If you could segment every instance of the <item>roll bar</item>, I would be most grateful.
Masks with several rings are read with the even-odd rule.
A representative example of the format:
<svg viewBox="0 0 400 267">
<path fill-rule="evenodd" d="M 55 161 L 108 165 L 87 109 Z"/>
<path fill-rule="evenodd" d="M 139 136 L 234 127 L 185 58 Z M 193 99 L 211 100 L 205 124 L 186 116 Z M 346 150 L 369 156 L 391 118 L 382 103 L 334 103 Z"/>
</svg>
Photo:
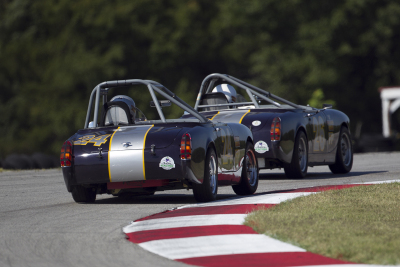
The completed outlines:
<svg viewBox="0 0 400 267">
<path fill-rule="evenodd" d="M 149 91 L 154 103 L 158 113 L 162 122 L 167 122 L 161 108 L 158 100 L 154 92 L 156 92 L 192 115 L 197 118 L 200 122 L 204 123 L 210 121 L 205 117 L 199 113 L 189 105 L 182 100 L 176 95 L 161 84 L 152 80 L 132 79 L 127 80 L 123 80 L 109 81 L 103 82 L 99 84 L 92 90 L 89 101 L 88 108 L 85 121 L 84 128 L 88 128 L 90 117 L 91 111 L 93 108 L 93 101 L 94 103 L 94 114 L 93 121 L 94 125 L 97 125 L 98 119 L 98 113 L 100 101 L 100 96 L 103 96 L 103 102 L 105 103 L 107 100 L 107 93 L 110 88 L 114 88 L 130 86 L 135 85 L 146 85 Z"/>
<path fill-rule="evenodd" d="M 232 76 L 225 74 L 214 73 L 207 76 L 202 82 L 198 96 L 194 108 L 196 111 L 200 108 L 204 108 L 214 106 L 239 106 L 251 104 L 255 106 L 255 108 L 260 108 L 258 103 L 254 96 L 256 96 L 278 107 L 282 105 L 275 101 L 279 101 L 289 105 L 297 109 L 304 109 L 304 107 L 291 102 L 287 100 L 272 94 L 271 93 L 241 80 Z M 200 101 L 202 96 L 207 93 L 211 92 L 214 87 L 215 82 L 220 79 L 245 90 L 252 102 L 232 103 L 226 104 L 204 105 L 200 105 Z"/>
</svg>

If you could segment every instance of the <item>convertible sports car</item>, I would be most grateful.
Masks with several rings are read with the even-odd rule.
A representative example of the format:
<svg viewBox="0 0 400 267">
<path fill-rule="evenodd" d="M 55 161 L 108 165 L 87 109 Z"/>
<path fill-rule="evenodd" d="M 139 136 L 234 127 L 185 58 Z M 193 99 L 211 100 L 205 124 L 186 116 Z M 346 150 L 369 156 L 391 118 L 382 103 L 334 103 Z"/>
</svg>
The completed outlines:
<svg viewBox="0 0 400 267">
<path fill-rule="evenodd" d="M 332 109 L 332 105 L 324 104 L 323 110 L 307 106 L 301 106 L 279 97 L 234 77 L 224 74 L 212 74 L 203 79 L 194 109 L 200 111 L 202 115 L 215 122 L 236 122 L 247 126 L 252 131 L 255 144 L 255 148 L 259 169 L 265 169 L 284 168 L 286 176 L 290 178 L 301 178 L 306 177 L 308 166 L 327 165 L 333 173 L 346 173 L 351 170 L 353 162 L 353 154 L 351 138 L 349 127 L 350 120 L 344 113 Z M 236 89 L 241 89 L 248 98 L 236 93 Z M 187 115 L 182 118 L 188 118 L 192 115 Z"/>
<path fill-rule="evenodd" d="M 131 79 L 105 82 L 98 84 L 91 93 L 84 128 L 69 138 L 62 146 L 60 158 L 65 183 L 68 191 L 76 202 L 94 202 L 97 194 L 108 193 L 116 196 L 133 195 L 150 195 L 157 191 L 188 188 L 192 189 L 196 200 L 200 202 L 216 200 L 218 186 L 231 185 L 237 195 L 253 194 L 258 186 L 258 167 L 251 132 L 246 126 L 236 123 L 229 123 L 210 121 L 162 85 L 150 80 Z M 147 119 L 130 96 L 116 95 L 108 101 L 108 93 L 122 88 L 143 99 L 145 92 L 149 91 L 150 106 L 156 109 L 153 115 L 155 119 Z M 192 118 L 166 119 L 162 109 L 173 104 L 187 113 Z"/>
</svg>

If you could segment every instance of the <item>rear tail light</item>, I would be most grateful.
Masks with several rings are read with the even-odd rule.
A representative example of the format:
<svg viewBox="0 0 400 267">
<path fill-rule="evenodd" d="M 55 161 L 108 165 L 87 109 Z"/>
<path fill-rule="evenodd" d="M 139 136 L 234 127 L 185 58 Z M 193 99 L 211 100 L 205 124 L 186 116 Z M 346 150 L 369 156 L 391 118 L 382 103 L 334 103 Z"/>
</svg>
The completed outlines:
<svg viewBox="0 0 400 267">
<path fill-rule="evenodd" d="M 67 167 L 71 166 L 72 162 L 72 144 L 70 141 L 66 141 L 63 145 L 61 150 L 60 159 L 61 167 Z"/>
<path fill-rule="evenodd" d="M 279 117 L 275 117 L 277 118 L 274 118 L 272 123 L 271 126 L 270 135 L 271 133 L 271 141 L 280 141 L 281 137 L 281 119 Z"/>
<path fill-rule="evenodd" d="M 186 133 L 182 136 L 180 149 L 181 159 L 187 160 L 185 159 L 191 159 L 192 147 L 191 141 L 191 137 L 190 134 Z"/>
</svg>

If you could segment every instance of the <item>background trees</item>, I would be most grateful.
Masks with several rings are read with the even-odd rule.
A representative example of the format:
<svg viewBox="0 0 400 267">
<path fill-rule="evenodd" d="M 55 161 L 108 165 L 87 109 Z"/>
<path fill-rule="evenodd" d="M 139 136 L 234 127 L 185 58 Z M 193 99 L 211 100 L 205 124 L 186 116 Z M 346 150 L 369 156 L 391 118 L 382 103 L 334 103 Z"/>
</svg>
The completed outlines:
<svg viewBox="0 0 400 267">
<path fill-rule="evenodd" d="M 336 1 L 286 0 L 256 0 L 250 1 L 228 0 L 177 0 L 161 1 L 145 0 L 127 1 L 83 0 L 79 1 L 55 0 L 41 0 L 35 1 L 21 0 L 5 1 L 0 4 L 0 159 L 13 152 L 29 154 L 38 151 L 57 155 L 63 141 L 83 126 L 89 94 L 95 85 L 106 80 L 133 78 L 153 79 L 162 83 L 175 92 L 184 100 L 193 105 L 202 79 L 212 72 L 228 73 L 300 104 L 307 104 L 315 92 L 336 103 L 336 108 L 344 111 L 351 117 L 353 131 L 356 123 L 363 123 L 363 132 L 381 132 L 381 113 L 378 87 L 400 85 L 400 71 L 400 2 L 385 0 L 340 0 Z M 400 115 L 396 114 L 394 126 L 400 129 Z"/>
</svg>

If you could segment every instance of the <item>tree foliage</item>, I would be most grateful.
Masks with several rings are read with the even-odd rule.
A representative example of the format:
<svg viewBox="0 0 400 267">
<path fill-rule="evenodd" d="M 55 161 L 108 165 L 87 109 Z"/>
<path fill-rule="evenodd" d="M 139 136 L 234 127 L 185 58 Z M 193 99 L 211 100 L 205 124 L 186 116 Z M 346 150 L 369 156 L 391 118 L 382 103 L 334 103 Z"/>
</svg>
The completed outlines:
<svg viewBox="0 0 400 267">
<path fill-rule="evenodd" d="M 213 72 L 227 73 L 247 81 L 300 104 L 306 104 L 314 92 L 319 89 L 325 97 L 337 103 L 336 107 L 347 113 L 353 122 L 365 122 L 364 130 L 380 132 L 380 101 L 377 89 L 382 86 L 398 85 L 400 77 L 400 50 L 398 44 L 400 40 L 400 2 L 385 0 L 340 0 L 336 1 L 262 0 L 245 1 L 233 0 L 170 0 L 166 1 L 156 0 L 117 1 L 94 0 L 71 1 L 61 0 L 8 0 L 0 2 L 0 134 L 0 158 L 14 152 L 32 153 L 36 151 L 57 154 L 63 141 L 83 126 L 90 91 L 101 81 L 131 78 L 152 79 L 165 85 L 190 104 L 194 103 L 202 78 Z M 170 114 L 177 116 L 179 111 L 173 110 Z"/>
</svg>

